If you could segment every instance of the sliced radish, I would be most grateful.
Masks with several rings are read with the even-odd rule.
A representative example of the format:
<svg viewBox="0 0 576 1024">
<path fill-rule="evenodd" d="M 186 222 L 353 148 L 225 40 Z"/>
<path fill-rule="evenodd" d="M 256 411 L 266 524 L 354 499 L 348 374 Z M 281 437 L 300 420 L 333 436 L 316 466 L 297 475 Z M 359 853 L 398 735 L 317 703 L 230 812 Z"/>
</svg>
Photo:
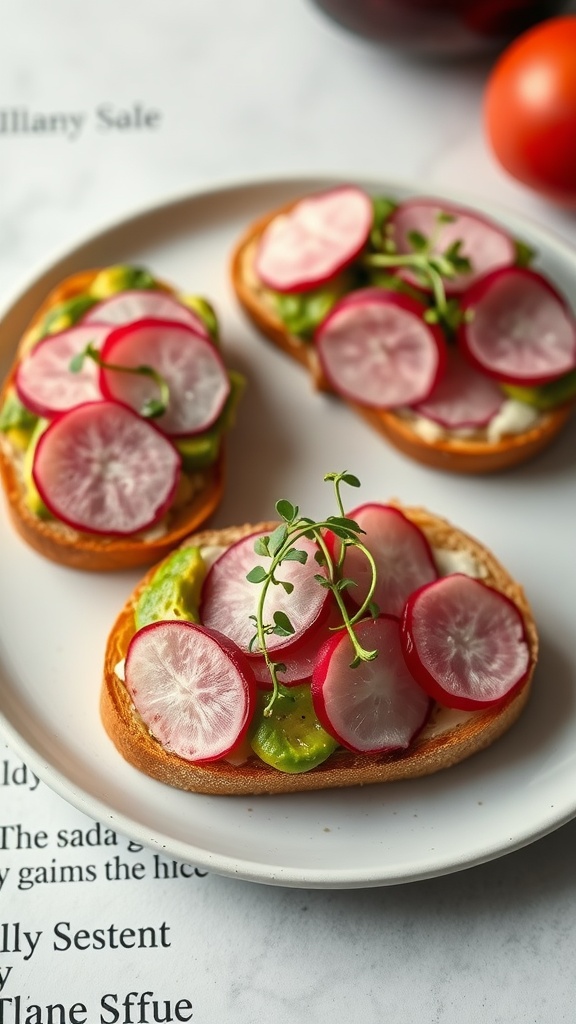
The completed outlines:
<svg viewBox="0 0 576 1024">
<path fill-rule="evenodd" d="M 428 397 L 442 376 L 446 359 L 446 345 L 440 329 L 423 321 L 423 314 L 426 307 L 408 296 L 372 288 L 355 292 L 335 305 L 316 333 L 315 342 L 324 373 L 334 390 L 347 399 L 367 406 L 384 409 L 413 404 Z"/>
<path fill-rule="evenodd" d="M 175 448 L 160 431 L 126 407 L 112 402 L 103 401 L 78 406 L 55 419 L 41 436 L 36 447 L 33 466 L 33 478 L 42 500 L 53 515 L 78 530 L 107 535 L 123 535 L 135 533 L 152 525 L 162 517 L 172 502 L 180 477 L 180 457 Z"/>
<path fill-rule="evenodd" d="M 389 506 L 374 503 L 364 505 L 348 513 L 349 517 L 357 522 L 364 532 L 359 538 L 371 553 L 376 565 L 377 583 L 373 598 L 380 613 L 400 617 L 409 594 L 424 584 L 436 579 L 438 574 L 429 543 L 424 533 L 399 510 Z M 356 546 L 349 546 L 346 551 L 343 567 L 343 575 L 357 583 L 346 591 L 352 601 L 359 606 L 363 603 L 367 596 L 371 580 L 370 566 L 366 558 Z"/>
<path fill-rule="evenodd" d="M 506 383 L 531 386 L 545 384 L 576 368 L 576 327 L 574 318 L 563 299 L 546 279 L 536 272 L 523 268 L 512 268 L 487 275 L 467 292 L 463 298 L 462 305 L 469 315 L 459 330 L 459 341 L 468 357 L 484 372 Z"/>
<path fill-rule="evenodd" d="M 282 292 L 296 292 L 309 290 L 318 286 L 339 272 L 357 257 L 367 242 L 373 222 L 373 203 L 369 196 L 357 187 L 344 186 L 309 197 L 298 202 L 288 213 L 279 215 L 269 224 L 262 237 L 255 259 L 255 269 L 258 276 L 267 287 Z"/>
<path fill-rule="evenodd" d="M 111 329 L 103 325 L 88 325 L 78 324 L 63 332 L 46 337 L 33 348 L 18 365 L 15 383 L 19 398 L 26 407 L 37 415 L 48 419 L 77 405 L 102 399 L 99 383 L 99 370 L 93 360 L 86 358 L 80 371 L 72 372 L 70 365 L 74 357 L 80 354 L 90 343 L 99 351 Z"/>
<path fill-rule="evenodd" d="M 258 652 L 258 646 L 250 646 L 256 631 L 253 617 L 256 613 L 262 585 L 247 581 L 246 576 L 256 565 L 270 568 L 270 560 L 255 553 L 254 542 L 265 533 L 256 533 L 242 539 L 228 548 L 215 562 L 205 578 L 202 590 L 200 617 L 203 623 L 226 634 L 246 653 Z M 304 564 L 297 561 L 286 561 L 276 570 L 275 577 L 293 585 L 294 589 L 290 594 L 280 585 L 270 585 L 264 604 L 264 624 L 272 623 L 275 611 L 287 614 L 295 632 L 286 637 L 271 635 L 267 637 L 267 650 L 276 652 L 303 640 L 322 615 L 329 596 L 328 590 L 320 585 L 314 577 L 318 574 L 326 575 L 325 569 L 319 566 L 314 556 L 318 548 L 313 541 L 302 538 L 296 542 L 297 548 L 306 552 L 308 556 Z"/>
<path fill-rule="evenodd" d="M 248 661 L 229 639 L 213 631 L 189 622 L 171 620 L 149 624 L 135 634 L 128 648 L 125 670 L 126 686 L 140 716 L 152 734 L 166 750 L 192 762 L 209 762 L 226 756 L 242 739 L 248 727 L 254 703 L 255 691 L 254 679 Z"/>
<path fill-rule="evenodd" d="M 285 670 L 278 673 L 279 681 L 284 685 L 289 686 L 300 685 L 303 681 L 311 679 L 317 660 L 319 651 L 325 642 L 334 635 L 333 630 L 342 625 L 342 616 L 336 604 L 330 603 L 330 609 L 320 623 L 307 633 L 304 640 L 293 644 L 283 649 L 275 660 L 285 665 Z M 270 689 L 272 685 L 271 676 L 263 655 L 250 657 L 250 663 L 260 689 Z"/>
<path fill-rule="evenodd" d="M 174 321 L 187 324 L 205 337 L 209 337 L 208 329 L 200 316 L 168 293 L 151 290 L 130 290 L 115 294 L 92 307 L 83 318 L 83 323 L 101 323 L 118 326 L 149 318 Z"/>
<path fill-rule="evenodd" d="M 454 348 L 448 350 L 448 359 L 445 373 L 427 400 L 415 406 L 414 411 L 449 430 L 466 428 L 477 429 L 484 427 L 499 411 L 505 400 L 505 396 L 500 387 L 490 378 L 480 372 Z"/>
<path fill-rule="evenodd" d="M 171 321 L 143 320 L 116 328 L 110 333 L 102 351 L 102 358 L 107 363 L 129 367 L 150 366 L 162 376 L 169 386 L 169 401 L 167 411 L 155 421 L 166 434 L 178 437 L 203 432 L 210 428 L 221 413 L 230 392 L 230 382 L 221 355 L 212 343 L 189 326 Z M 101 373 L 101 388 L 105 397 L 125 403 L 136 411 L 142 410 L 147 401 L 159 397 L 158 385 L 149 377 L 102 368 Z"/>
<path fill-rule="evenodd" d="M 476 579 L 460 574 L 452 574 L 421 588 L 408 599 L 402 620 L 402 643 L 406 662 L 413 675 L 430 696 L 448 707 L 466 710 L 476 710 L 496 704 L 515 691 L 525 681 L 530 665 L 530 654 L 522 617 L 517 607 L 504 595 Z"/>
<path fill-rule="evenodd" d="M 410 673 L 403 658 L 397 619 L 385 616 L 376 619 L 363 620 L 355 626 L 355 633 L 364 648 L 379 651 L 376 659 L 351 667 L 354 651 L 348 634 L 334 636 L 321 650 L 313 676 L 312 687 L 313 704 L 320 723 L 345 747 L 359 753 L 378 753 L 406 748 L 426 723 L 432 702 Z"/>
<path fill-rule="evenodd" d="M 397 250 L 402 254 L 414 252 L 409 235 L 414 232 L 424 237 L 437 239 L 432 249 L 436 253 L 444 252 L 457 241 L 463 242 L 458 254 L 470 260 L 471 270 L 444 281 L 445 289 L 448 294 L 459 294 L 482 276 L 492 270 L 513 265 L 516 258 L 516 248 L 513 238 L 497 225 L 473 211 L 432 199 L 413 199 L 400 204 L 393 212 L 388 221 Z M 432 290 L 426 282 L 421 280 L 411 271 L 404 268 L 399 272 L 402 277 L 427 290 Z M 439 224 L 438 217 L 443 213 L 453 216 L 455 220 Z"/>
</svg>

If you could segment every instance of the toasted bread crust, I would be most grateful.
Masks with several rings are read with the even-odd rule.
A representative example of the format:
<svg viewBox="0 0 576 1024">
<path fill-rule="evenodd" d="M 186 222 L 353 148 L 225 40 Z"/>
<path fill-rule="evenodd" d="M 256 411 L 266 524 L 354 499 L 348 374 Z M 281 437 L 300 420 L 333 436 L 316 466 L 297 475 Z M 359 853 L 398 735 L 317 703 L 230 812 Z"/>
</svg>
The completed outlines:
<svg viewBox="0 0 576 1024">
<path fill-rule="evenodd" d="M 92 571 L 114 571 L 150 564 L 162 558 L 189 534 L 200 527 L 216 509 L 222 498 L 224 483 L 224 456 L 220 457 L 215 464 L 195 474 L 195 493 L 190 502 L 168 513 L 167 528 L 160 536 L 151 531 L 149 536 L 112 537 L 80 532 L 55 519 L 40 519 L 27 506 L 18 455 L 7 438 L 0 432 L 0 476 L 5 490 L 9 515 L 14 528 L 30 546 L 52 561 L 75 568 Z M 86 270 L 71 276 L 57 286 L 40 306 L 22 338 L 13 364 L 0 392 L 0 407 L 14 381 L 19 358 L 28 349 L 36 327 L 52 308 L 86 291 L 99 270 Z M 168 293 L 172 291 L 167 284 L 160 283 L 159 288 Z"/>
<path fill-rule="evenodd" d="M 384 755 L 358 755 L 339 749 L 317 768 L 299 775 L 287 775 L 268 766 L 255 757 L 238 766 L 222 761 L 207 765 L 196 765 L 166 751 L 152 736 L 134 709 L 127 690 L 115 671 L 117 664 L 125 657 L 129 641 L 134 633 L 134 610 L 136 601 L 156 569 L 146 575 L 120 613 L 109 636 L 106 652 L 100 709 L 104 727 L 122 756 L 139 770 L 165 783 L 185 790 L 218 795 L 276 794 L 387 782 L 424 776 L 453 765 L 490 745 L 514 724 L 528 698 L 538 651 L 538 637 L 531 611 L 522 589 L 487 549 L 446 521 L 420 508 L 407 508 L 392 502 L 424 531 L 433 547 L 468 552 L 481 569 L 484 582 L 502 592 L 515 603 L 523 617 L 530 653 L 530 672 L 522 688 L 498 706 L 472 714 L 440 735 L 433 736 L 425 729 L 407 751 Z M 259 523 L 217 531 L 205 531 L 187 539 L 185 545 L 227 545 L 252 532 L 272 529 L 276 523 Z"/>
<path fill-rule="evenodd" d="M 524 432 L 507 436 L 495 442 L 450 436 L 432 441 L 423 439 L 410 425 L 410 421 L 392 411 L 375 409 L 350 402 L 351 408 L 404 454 L 430 467 L 462 473 L 477 474 L 500 471 L 525 461 L 536 455 L 550 443 L 568 421 L 576 406 L 576 401 L 569 401 L 555 409 L 541 414 L 536 424 Z M 317 390 L 332 391 L 322 371 L 314 346 L 290 334 L 275 312 L 266 289 L 258 280 L 253 269 L 254 255 L 265 228 L 277 216 L 288 212 L 295 204 L 297 200 L 270 213 L 253 223 L 239 240 L 232 254 L 231 275 L 233 286 L 242 307 L 261 333 L 290 356 L 307 368 Z"/>
</svg>

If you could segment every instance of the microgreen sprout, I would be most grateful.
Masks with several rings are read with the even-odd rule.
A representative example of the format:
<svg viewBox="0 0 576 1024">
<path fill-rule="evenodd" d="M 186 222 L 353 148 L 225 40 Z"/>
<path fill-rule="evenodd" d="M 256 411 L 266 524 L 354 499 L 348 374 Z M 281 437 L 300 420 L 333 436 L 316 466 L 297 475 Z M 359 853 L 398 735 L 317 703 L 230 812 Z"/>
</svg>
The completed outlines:
<svg viewBox="0 0 576 1024">
<path fill-rule="evenodd" d="M 391 231 L 385 229 L 382 233 L 382 252 L 369 253 L 363 258 L 364 265 L 370 268 L 391 268 L 396 269 L 404 267 L 411 269 L 419 280 L 429 285 L 432 290 L 433 303 L 425 313 L 425 320 L 430 323 L 439 323 L 451 330 L 457 327 L 461 319 L 461 311 L 457 300 L 447 298 L 444 282 L 471 270 L 471 260 L 462 254 L 462 240 L 456 239 L 443 252 L 435 251 L 443 225 L 456 221 L 455 215 L 440 211 L 437 215 L 435 229 L 428 238 L 416 230 L 408 232 L 408 239 L 413 250 L 408 253 L 399 253 Z"/>
<path fill-rule="evenodd" d="M 156 370 L 152 366 L 142 365 L 132 367 L 109 363 L 103 360 L 93 344 L 89 342 L 85 348 L 70 360 L 69 370 L 74 373 L 80 372 L 87 357 L 100 367 L 118 372 L 133 374 L 150 378 L 156 383 L 159 389 L 159 396 L 147 399 L 140 410 L 140 415 L 148 419 L 158 418 L 166 412 L 169 400 L 169 386 L 165 378 Z"/>
<path fill-rule="evenodd" d="M 267 636 L 290 637 L 295 631 L 288 615 L 281 611 L 274 612 L 271 622 L 264 622 L 264 608 L 265 600 L 271 586 L 280 586 L 290 595 L 295 585 L 278 577 L 277 570 L 287 561 L 307 562 L 308 553 L 297 546 L 298 539 L 305 538 L 315 541 L 318 547 L 314 557 L 324 571 L 313 576 L 319 585 L 331 591 L 342 616 L 342 625 L 336 628 L 347 630 L 354 652 L 351 668 L 376 658 L 378 651 L 362 648 L 353 627 L 361 618 L 378 613 L 372 600 L 376 583 L 376 568 L 373 557 L 359 538 L 363 531 L 357 523 L 345 515 L 340 491 L 342 483 L 354 487 L 360 487 L 359 478 L 345 471 L 325 474 L 324 481 L 333 483 L 338 513 L 323 520 L 314 520 L 300 515 L 299 507 L 284 499 L 277 502 L 276 509 L 282 521 L 270 535 L 259 537 L 254 544 L 255 554 L 270 559 L 268 566 L 257 565 L 246 575 L 248 581 L 261 586 L 256 612 L 251 618 L 256 629 L 250 648 L 262 651 L 272 680 L 273 692 L 263 714 L 270 716 L 275 699 L 283 692 L 279 675 L 287 669 L 283 663 L 273 661 L 267 648 Z M 355 583 L 342 575 L 346 548 L 354 546 L 364 554 L 370 566 L 371 582 L 366 598 L 355 614 L 350 616 L 344 600 L 344 592 Z M 341 542 L 337 555 L 333 556 L 326 541 L 326 531 L 332 532 Z"/>
</svg>

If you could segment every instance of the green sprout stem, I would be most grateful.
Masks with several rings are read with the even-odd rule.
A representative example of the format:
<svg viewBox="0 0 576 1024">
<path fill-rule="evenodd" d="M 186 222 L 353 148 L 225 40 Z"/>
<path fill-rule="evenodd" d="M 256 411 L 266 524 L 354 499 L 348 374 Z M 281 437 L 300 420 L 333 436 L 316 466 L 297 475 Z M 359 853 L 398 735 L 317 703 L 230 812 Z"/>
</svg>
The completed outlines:
<svg viewBox="0 0 576 1024">
<path fill-rule="evenodd" d="M 434 302 L 440 316 L 446 315 L 447 310 L 447 302 L 443 279 L 443 277 L 453 277 L 452 265 L 442 255 L 436 256 L 432 254 L 414 253 L 404 255 L 394 254 L 375 253 L 364 257 L 364 265 L 380 268 L 394 268 L 407 267 L 423 273 L 427 278 L 433 290 Z"/>
<path fill-rule="evenodd" d="M 102 368 L 122 373 L 134 374 L 150 378 L 158 387 L 160 395 L 156 398 L 151 398 L 146 400 L 140 412 L 144 418 L 157 418 L 164 414 L 168 406 L 170 394 L 168 382 L 159 372 L 149 365 L 127 366 L 107 362 L 101 358 L 100 354 L 90 341 L 87 346 L 71 360 L 69 367 L 71 372 L 80 372 L 86 358 L 90 359 Z"/>
<path fill-rule="evenodd" d="M 429 323 L 441 322 L 450 332 L 460 323 L 461 313 L 456 303 L 447 299 L 444 280 L 453 278 L 459 274 L 469 272 L 471 268 L 471 261 L 461 253 L 462 241 L 458 240 L 450 244 L 444 252 L 436 251 L 443 225 L 456 219 L 454 215 L 440 211 L 437 216 L 434 228 L 430 236 L 426 237 L 416 231 L 408 232 L 408 239 L 412 246 L 412 252 L 398 253 L 393 237 L 389 236 L 383 242 L 384 251 L 369 253 L 364 256 L 363 263 L 365 267 L 394 270 L 404 267 L 410 268 L 429 282 L 433 296 L 433 303 L 424 316 Z"/>
<path fill-rule="evenodd" d="M 267 717 L 271 714 L 274 703 L 283 690 L 277 674 L 282 671 L 282 664 L 273 660 L 267 647 L 267 636 L 283 629 L 282 635 L 290 635 L 291 625 L 286 615 L 274 625 L 266 625 L 264 618 L 265 599 L 272 585 L 290 586 L 276 577 L 276 571 L 301 538 L 314 539 L 318 546 L 322 562 L 327 572 L 326 577 L 318 577 L 319 583 L 331 591 L 335 599 L 342 618 L 342 625 L 333 628 L 347 630 L 354 652 L 352 666 L 375 659 L 378 651 L 363 649 L 353 628 L 370 610 L 376 583 L 376 568 L 373 557 L 357 535 L 361 531 L 357 524 L 345 516 L 340 490 L 341 482 L 349 482 L 356 479 L 347 473 L 332 473 L 323 478 L 333 482 L 340 516 L 314 522 L 298 515 L 298 510 L 290 506 L 294 514 L 286 522 L 282 542 L 272 556 L 269 568 L 257 570 L 254 581 L 262 584 L 255 615 L 256 632 L 255 636 L 271 676 L 273 687 L 272 694 L 263 712 Z M 371 582 L 367 596 L 361 606 L 353 616 L 349 615 L 342 594 L 341 573 L 346 547 L 356 546 L 365 556 L 370 566 Z M 334 531 L 342 542 L 337 560 L 333 559 L 324 536 L 325 531 Z"/>
</svg>

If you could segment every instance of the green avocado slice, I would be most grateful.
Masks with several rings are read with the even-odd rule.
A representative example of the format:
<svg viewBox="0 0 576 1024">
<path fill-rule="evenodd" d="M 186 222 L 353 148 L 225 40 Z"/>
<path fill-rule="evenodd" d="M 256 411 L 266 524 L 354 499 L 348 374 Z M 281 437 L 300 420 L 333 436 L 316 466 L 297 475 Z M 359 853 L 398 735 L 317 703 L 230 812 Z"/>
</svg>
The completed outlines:
<svg viewBox="0 0 576 1024">
<path fill-rule="evenodd" d="M 140 595 L 135 608 L 135 622 L 137 630 L 150 623 L 161 620 L 180 619 L 199 623 L 199 610 L 200 592 L 206 572 L 206 567 L 199 548 L 192 546 L 174 551 L 160 566 L 147 586 Z"/>
<path fill-rule="evenodd" d="M 329 757 L 338 746 L 337 741 L 325 731 L 318 721 L 312 703 L 311 689 L 308 683 L 292 687 L 281 687 L 269 717 L 263 714 L 271 693 L 260 692 L 252 724 L 250 736 L 251 747 L 260 759 L 280 771 L 292 774 L 305 772 L 317 766 Z"/>
<path fill-rule="evenodd" d="M 182 457 L 184 469 L 188 471 L 198 470 L 208 466 L 215 462 L 219 452 L 223 433 L 231 427 L 234 421 L 237 406 L 245 387 L 245 378 L 240 374 L 234 371 L 228 371 L 231 385 L 231 390 L 223 410 L 213 427 L 201 434 L 175 439 L 176 446 Z"/>
<path fill-rule="evenodd" d="M 25 491 L 23 500 L 30 511 L 41 519 L 49 519 L 53 517 L 42 500 L 34 482 L 32 472 L 36 448 L 40 438 L 49 425 L 49 421 L 44 419 L 38 419 L 36 426 L 33 431 L 23 459 L 22 472 Z"/>
<path fill-rule="evenodd" d="M 510 397 L 534 407 L 541 411 L 548 411 L 576 397 L 576 371 L 572 371 L 555 380 L 543 385 L 531 387 L 503 384 L 501 386 L 505 393 Z"/>
</svg>

